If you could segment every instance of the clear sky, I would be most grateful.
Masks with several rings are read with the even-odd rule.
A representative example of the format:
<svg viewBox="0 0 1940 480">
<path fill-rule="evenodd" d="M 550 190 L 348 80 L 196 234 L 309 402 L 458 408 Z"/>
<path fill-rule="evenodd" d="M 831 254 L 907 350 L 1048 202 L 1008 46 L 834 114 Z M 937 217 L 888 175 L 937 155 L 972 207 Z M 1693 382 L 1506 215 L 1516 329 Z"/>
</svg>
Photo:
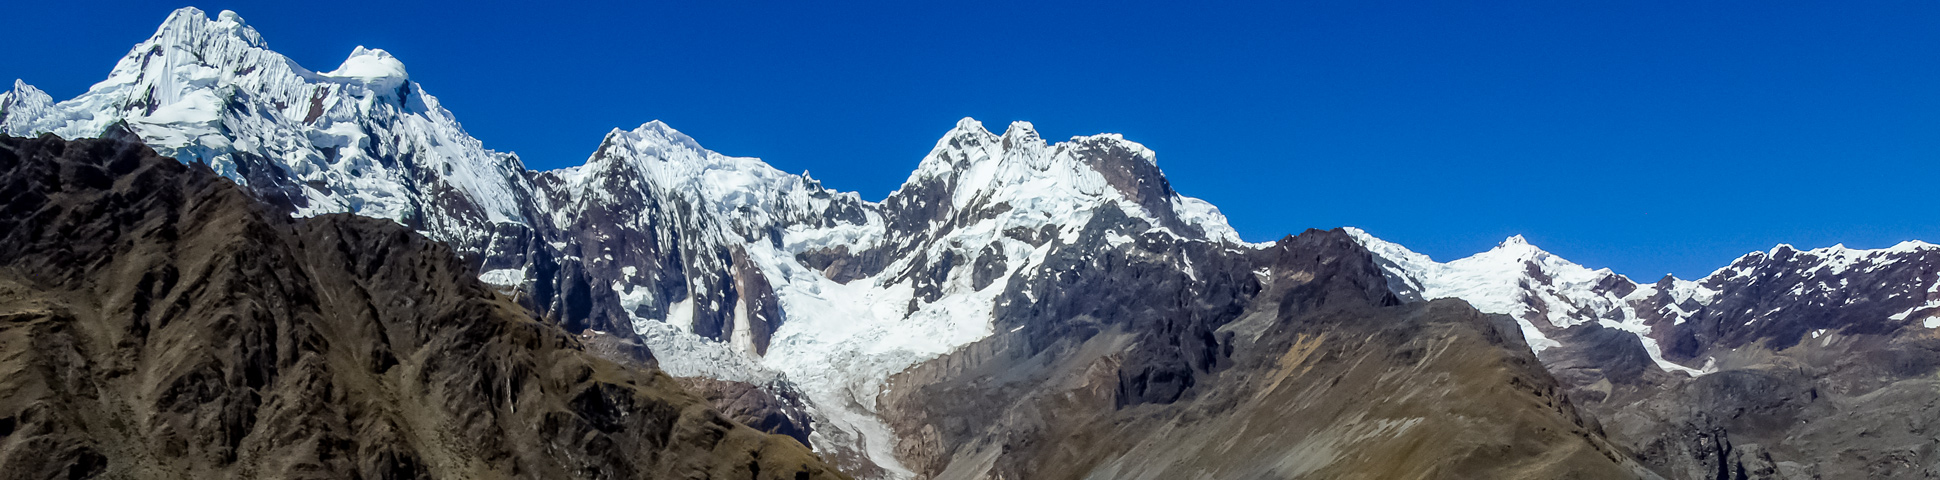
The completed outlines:
<svg viewBox="0 0 1940 480">
<path fill-rule="evenodd" d="M 389 50 L 489 148 L 516 151 L 535 169 L 582 163 L 606 131 L 659 118 L 725 154 L 761 157 L 784 171 L 811 171 L 827 185 L 878 200 L 896 187 L 955 119 L 972 115 L 997 131 L 1013 120 L 1032 120 L 1047 139 L 1114 131 L 1152 147 L 1177 190 L 1218 204 L 1248 240 L 1267 240 L 1312 227 L 1358 226 L 1444 261 L 1485 250 L 1512 233 L 1579 263 L 1649 281 L 1666 272 L 1695 279 L 1749 251 L 1774 245 L 1879 247 L 1914 238 L 1940 242 L 1936 181 L 1940 179 L 1940 0 L 1795 1 L 1746 0 L 1578 2 L 1534 1 L 1414 1 L 1287 2 L 1213 7 L 1190 2 L 1051 4 L 1044 2 L 638 2 L 626 6 L 550 1 L 541 8 L 493 2 L 197 2 L 206 11 L 235 10 L 262 32 L 271 46 L 312 70 L 332 70 L 357 44 Z M 25 79 L 61 100 L 83 92 L 181 3 L 20 2 L 8 6 L 0 77 Z"/>
</svg>

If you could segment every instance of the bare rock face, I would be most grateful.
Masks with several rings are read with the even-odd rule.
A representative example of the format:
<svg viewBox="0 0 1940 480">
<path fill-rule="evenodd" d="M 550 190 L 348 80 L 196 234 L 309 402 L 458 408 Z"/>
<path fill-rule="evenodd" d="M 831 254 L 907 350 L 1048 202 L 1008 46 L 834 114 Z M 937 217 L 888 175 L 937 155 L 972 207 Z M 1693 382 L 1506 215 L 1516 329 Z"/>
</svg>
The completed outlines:
<svg viewBox="0 0 1940 480">
<path fill-rule="evenodd" d="M 204 167 L 157 156 L 140 144 L 112 139 L 67 142 L 48 135 L 39 139 L 0 138 L 0 190 L 8 199 L 0 212 L 0 478 L 198 478 L 215 477 L 340 478 L 843 478 L 787 436 L 766 434 L 733 422 L 656 370 L 621 367 L 585 352 L 579 340 L 475 280 L 476 272 L 447 247 L 390 221 L 336 214 L 293 221 Z"/>
</svg>

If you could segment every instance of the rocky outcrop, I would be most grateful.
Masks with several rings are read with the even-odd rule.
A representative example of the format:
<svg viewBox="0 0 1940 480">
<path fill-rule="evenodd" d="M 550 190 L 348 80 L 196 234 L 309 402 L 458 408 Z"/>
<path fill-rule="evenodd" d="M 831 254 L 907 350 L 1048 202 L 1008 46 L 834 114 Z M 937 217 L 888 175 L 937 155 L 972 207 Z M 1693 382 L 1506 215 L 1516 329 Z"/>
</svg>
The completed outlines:
<svg viewBox="0 0 1940 480">
<path fill-rule="evenodd" d="M 810 413 L 803 394 L 781 384 L 759 385 L 698 377 L 678 378 L 679 383 L 695 393 L 733 420 L 764 432 L 789 436 L 806 445 L 813 430 Z"/>
<path fill-rule="evenodd" d="M 584 351 L 580 340 L 490 290 L 450 248 L 389 221 L 337 214 L 293 221 L 205 167 L 158 156 L 138 143 L 112 139 L 66 142 L 48 135 L 39 139 L 0 138 L 0 189 L 10 200 L 0 207 L 0 470 L 5 478 L 203 478 L 212 476 L 302 478 L 842 478 L 788 436 L 770 435 L 733 422 L 657 370 L 621 367 Z"/>
</svg>

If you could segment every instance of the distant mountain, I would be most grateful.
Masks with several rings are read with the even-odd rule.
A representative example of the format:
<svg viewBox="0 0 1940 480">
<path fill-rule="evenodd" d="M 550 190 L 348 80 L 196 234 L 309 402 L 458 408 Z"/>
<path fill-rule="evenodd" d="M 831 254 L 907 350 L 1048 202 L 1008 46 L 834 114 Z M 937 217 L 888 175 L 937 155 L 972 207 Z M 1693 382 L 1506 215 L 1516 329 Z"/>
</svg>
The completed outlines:
<svg viewBox="0 0 1940 480">
<path fill-rule="evenodd" d="M 1877 251 L 1783 249 L 1748 257 L 1708 278 L 1639 284 L 1613 272 L 1582 267 L 1512 237 L 1490 252 L 1443 264 L 1355 229 L 1312 231 L 1271 243 L 1244 243 L 1214 206 L 1172 190 L 1152 150 L 1112 133 L 1047 142 L 1025 121 L 996 133 L 968 118 L 946 131 L 901 187 L 879 202 L 825 188 L 811 176 L 786 174 L 756 159 L 723 156 L 659 121 L 609 132 L 582 166 L 531 171 L 513 154 L 486 150 L 389 53 L 360 47 L 334 71 L 315 73 L 274 52 L 237 14 L 178 10 L 86 94 L 59 103 L 23 82 L 0 96 L 0 134 L 88 138 L 127 132 L 166 156 L 209 167 L 280 211 L 303 219 L 342 212 L 390 220 L 450 246 L 479 277 L 612 361 L 665 369 L 739 421 L 803 440 L 840 468 L 864 478 L 1108 478 L 1357 476 L 1612 477 L 1850 474 L 1932 464 L 1929 451 L 1892 450 L 1925 427 L 1897 429 L 1883 441 L 1796 412 L 1904 412 L 1912 402 L 1868 399 L 1882 384 L 1913 392 L 1931 371 L 1923 357 L 1933 281 L 1924 243 Z M 1784 391 L 1837 400 L 1831 410 L 1798 410 Z M 1775 398 L 1729 379 L 1770 378 Z M 1765 425 L 1766 413 L 1793 415 L 1805 426 Z"/>
<path fill-rule="evenodd" d="M 1488 252 L 1442 264 L 1354 229 L 1355 239 L 1379 255 L 1393 290 L 1417 298 L 1462 298 L 1482 311 L 1514 317 L 1544 363 L 1568 388 L 1572 398 L 1613 427 L 1613 436 L 1661 473 L 1676 478 L 1796 478 L 1896 477 L 1940 472 L 1940 453 L 1931 450 L 1940 409 L 1926 399 L 1940 385 L 1933 375 L 1940 370 L 1940 246 L 1914 241 L 1867 251 L 1836 246 L 1803 251 L 1787 245 L 1748 254 L 1702 279 L 1688 281 L 1666 276 L 1653 283 L 1639 283 L 1605 269 L 1589 270 L 1513 237 Z"/>
</svg>

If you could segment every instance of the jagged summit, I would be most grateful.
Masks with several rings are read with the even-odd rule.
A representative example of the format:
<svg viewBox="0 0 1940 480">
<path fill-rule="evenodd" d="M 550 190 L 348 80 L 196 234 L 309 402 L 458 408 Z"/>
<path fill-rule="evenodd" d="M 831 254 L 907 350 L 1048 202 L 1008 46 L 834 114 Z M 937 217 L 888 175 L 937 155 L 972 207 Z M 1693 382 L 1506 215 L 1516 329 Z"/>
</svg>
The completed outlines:
<svg viewBox="0 0 1940 480">
<path fill-rule="evenodd" d="M 685 149 L 700 152 L 704 156 L 717 153 L 703 147 L 694 139 L 686 134 L 675 129 L 661 120 L 655 119 L 644 123 L 631 130 L 626 130 L 615 128 L 607 134 L 606 143 L 622 142 L 640 145 L 652 144 Z"/>
<path fill-rule="evenodd" d="M 234 11 L 221 10 L 213 20 L 202 10 L 191 6 L 177 9 L 170 14 L 147 43 L 169 47 L 187 47 L 192 48 L 205 41 L 208 35 L 217 34 L 227 34 L 245 42 L 249 45 L 260 48 L 267 46 L 261 35 Z"/>
<path fill-rule="evenodd" d="M 1065 142 L 1047 143 L 1029 121 L 1012 122 L 1002 136 L 989 132 L 980 121 L 965 117 L 943 136 L 901 187 L 882 203 L 892 209 L 916 209 L 922 217 L 938 221 L 962 215 L 986 215 L 984 208 L 998 208 L 1049 217 L 1094 210 L 1108 203 L 1166 230 L 1188 238 L 1213 238 L 1236 243 L 1242 243 L 1217 209 L 1202 201 L 1175 193 L 1157 165 L 1155 152 L 1116 133 L 1074 137 Z M 1081 218 L 1061 218 L 1057 221 L 1077 221 Z"/>
<path fill-rule="evenodd" d="M 1005 142 L 1022 142 L 1043 143 L 1043 140 L 1031 122 L 1021 121 L 1013 121 L 1008 127 L 1002 136 Z"/>
</svg>

